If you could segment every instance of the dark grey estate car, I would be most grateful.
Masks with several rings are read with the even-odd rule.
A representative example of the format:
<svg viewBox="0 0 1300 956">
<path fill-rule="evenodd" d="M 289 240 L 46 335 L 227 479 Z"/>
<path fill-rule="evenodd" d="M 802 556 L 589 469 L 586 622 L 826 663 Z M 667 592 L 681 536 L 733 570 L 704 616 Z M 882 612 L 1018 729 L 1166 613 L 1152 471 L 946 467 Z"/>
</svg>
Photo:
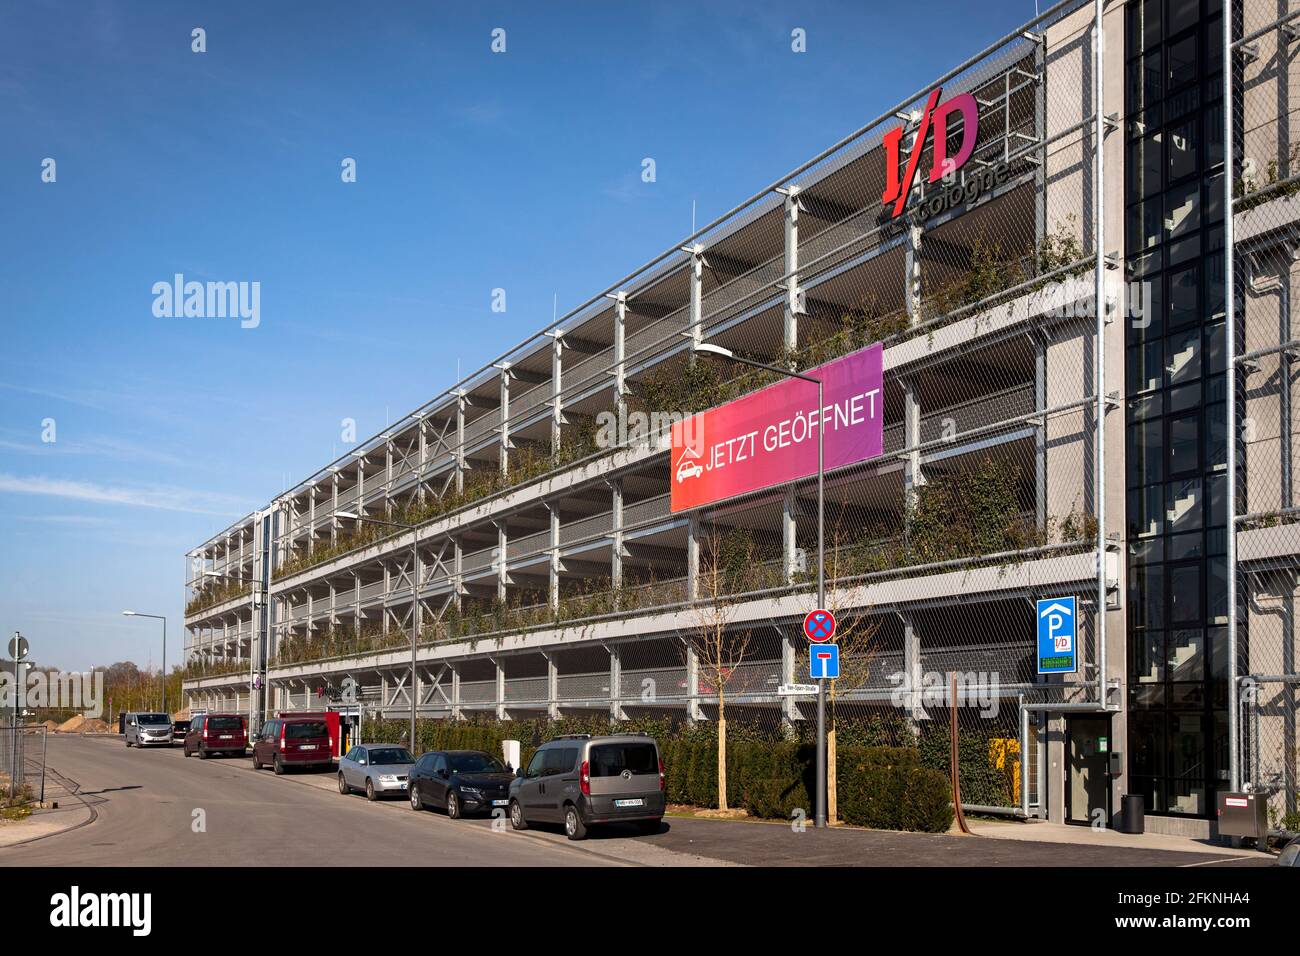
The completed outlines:
<svg viewBox="0 0 1300 956">
<path fill-rule="evenodd" d="M 664 768 L 654 739 L 641 734 L 602 736 L 578 735 L 559 737 L 541 746 L 509 786 L 509 813 L 513 829 L 521 830 L 536 822 L 562 823 L 570 840 L 584 839 L 590 826 L 619 822 L 635 823 L 643 832 L 652 833 L 659 830 L 665 807 Z"/>
</svg>

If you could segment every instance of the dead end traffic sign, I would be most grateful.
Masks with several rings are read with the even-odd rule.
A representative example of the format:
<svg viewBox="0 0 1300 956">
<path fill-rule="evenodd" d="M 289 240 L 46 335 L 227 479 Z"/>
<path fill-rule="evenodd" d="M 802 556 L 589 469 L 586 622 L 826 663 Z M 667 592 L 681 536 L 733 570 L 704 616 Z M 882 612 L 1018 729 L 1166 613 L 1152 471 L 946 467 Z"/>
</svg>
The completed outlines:
<svg viewBox="0 0 1300 956">
<path fill-rule="evenodd" d="M 836 619 L 830 611 L 818 608 L 809 612 L 804 619 L 803 628 L 805 635 L 811 642 L 818 643 L 829 641 L 833 638 L 836 630 Z"/>
</svg>

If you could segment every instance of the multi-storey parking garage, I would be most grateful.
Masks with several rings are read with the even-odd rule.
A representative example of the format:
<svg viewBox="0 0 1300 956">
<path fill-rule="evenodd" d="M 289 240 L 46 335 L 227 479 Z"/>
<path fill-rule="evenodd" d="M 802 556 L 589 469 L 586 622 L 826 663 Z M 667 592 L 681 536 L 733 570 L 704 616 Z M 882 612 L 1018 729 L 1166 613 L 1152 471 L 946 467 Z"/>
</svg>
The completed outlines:
<svg viewBox="0 0 1300 956">
<path fill-rule="evenodd" d="M 833 694 L 836 713 L 922 740 L 958 708 L 964 743 L 994 782 L 965 793 L 973 806 L 1085 823 L 1113 817 L 1123 793 L 1144 794 L 1151 826 L 1208 832 L 1221 789 L 1266 788 L 1276 813 L 1296 812 L 1295 571 L 1300 544 L 1292 498 L 1290 297 L 1299 213 L 1288 91 L 1297 17 L 1258 0 L 1224 11 L 1214 0 L 1136 0 L 1126 3 L 1062 3 L 867 125 L 190 553 L 186 697 L 192 706 L 249 712 L 331 708 L 450 719 L 601 713 L 711 721 L 724 694 L 728 715 L 798 727 L 809 705 L 775 690 L 808 674 L 801 619 L 814 604 L 817 481 L 811 476 L 691 508 L 673 507 L 673 488 L 692 477 L 670 451 L 669 426 L 778 380 L 697 349 L 704 342 L 761 362 L 805 372 L 882 342 L 883 454 L 831 468 L 824 485 L 828 602 L 845 622 L 845 668 Z M 1077 598 L 1077 662 L 1073 673 L 1038 673 L 1037 600 Z M 1225 134 L 1234 171 L 1225 186 Z"/>
</svg>

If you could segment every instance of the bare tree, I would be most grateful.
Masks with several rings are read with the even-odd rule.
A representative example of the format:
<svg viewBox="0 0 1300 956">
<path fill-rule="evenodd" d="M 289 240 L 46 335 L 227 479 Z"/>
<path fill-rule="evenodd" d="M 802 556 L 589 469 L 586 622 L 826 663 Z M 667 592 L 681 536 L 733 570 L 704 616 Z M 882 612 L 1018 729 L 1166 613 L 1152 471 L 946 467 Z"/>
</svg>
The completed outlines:
<svg viewBox="0 0 1300 956">
<path fill-rule="evenodd" d="M 720 810 L 728 810 L 726 765 L 727 753 L 726 694 L 728 685 L 747 656 L 750 646 L 750 631 L 733 631 L 731 624 L 735 609 L 733 575 L 724 558 L 722 542 L 716 530 L 712 530 L 701 543 L 697 578 L 699 603 L 693 612 L 693 625 L 686 640 L 696 656 L 700 675 L 717 697 L 718 711 L 716 724 L 717 740 L 717 802 Z"/>
</svg>

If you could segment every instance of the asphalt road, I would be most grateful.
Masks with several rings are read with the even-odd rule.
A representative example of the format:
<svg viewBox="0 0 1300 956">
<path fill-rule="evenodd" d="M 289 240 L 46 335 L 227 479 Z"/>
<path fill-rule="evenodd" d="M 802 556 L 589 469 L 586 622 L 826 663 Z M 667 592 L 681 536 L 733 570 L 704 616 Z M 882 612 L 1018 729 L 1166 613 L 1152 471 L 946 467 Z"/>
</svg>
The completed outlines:
<svg viewBox="0 0 1300 956">
<path fill-rule="evenodd" d="M 592 831 L 590 839 L 572 844 L 556 826 L 514 833 L 503 820 L 449 820 L 439 811 L 415 813 L 404 798 L 371 803 L 358 795 L 338 795 L 333 774 L 300 772 L 277 777 L 269 770 L 253 771 L 249 758 L 185 759 L 181 749 L 127 750 L 120 737 L 50 737 L 49 762 L 96 812 L 92 823 L 26 844 L 0 849 L 0 866 L 192 865 L 633 866 L 924 866 L 1139 867 L 1268 865 L 1268 858 L 1245 859 L 1202 853 L 840 828 L 796 833 L 786 824 L 668 818 L 657 834 L 645 835 L 624 826 Z M 195 810 L 203 810 L 205 833 L 193 830 Z"/>
<path fill-rule="evenodd" d="M 630 862 L 569 845 L 565 840 L 479 825 L 464 826 L 435 813 L 416 813 L 402 800 L 371 804 L 362 797 L 348 799 L 322 785 L 333 776 L 303 773 L 276 777 L 269 771 L 253 772 L 249 758 L 184 759 L 181 749 L 126 749 L 120 738 L 50 737 L 49 764 L 79 785 L 79 795 L 94 807 L 97 817 L 92 824 L 25 845 L 0 849 L 0 866 L 195 865 L 529 866 L 615 865 Z M 204 812 L 206 832 L 193 831 L 196 809 Z"/>
</svg>

